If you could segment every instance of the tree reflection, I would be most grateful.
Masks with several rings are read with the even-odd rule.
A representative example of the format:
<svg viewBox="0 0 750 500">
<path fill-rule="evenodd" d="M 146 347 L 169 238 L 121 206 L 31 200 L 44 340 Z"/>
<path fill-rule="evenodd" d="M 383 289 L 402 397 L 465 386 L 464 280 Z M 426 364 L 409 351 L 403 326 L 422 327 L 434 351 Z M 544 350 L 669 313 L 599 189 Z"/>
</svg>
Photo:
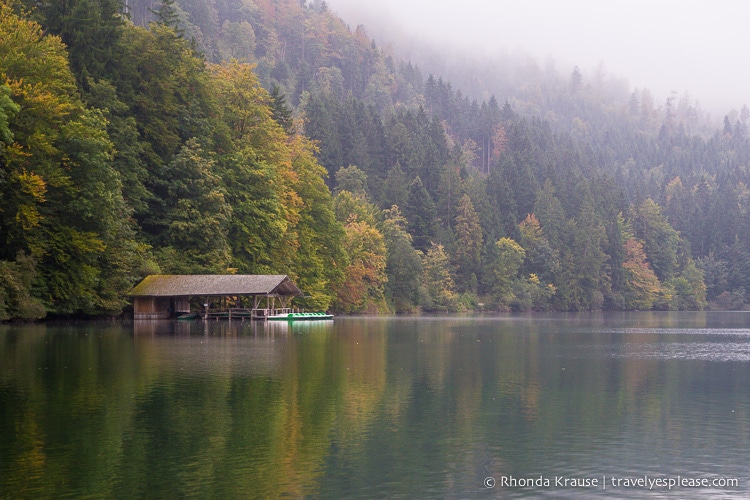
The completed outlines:
<svg viewBox="0 0 750 500">
<path fill-rule="evenodd" d="M 749 397 L 743 386 L 749 371 L 745 363 L 701 361 L 668 354 L 689 346 L 721 349 L 746 342 L 744 336 L 724 345 L 720 338 L 680 333 L 684 321 L 670 316 L 639 315 L 639 322 L 556 316 L 550 321 L 533 317 L 346 318 L 303 325 L 241 322 L 44 325 L 0 328 L 0 453 L 3 463 L 0 497 L 99 496 L 138 496 L 161 497 L 207 496 L 306 497 L 461 496 L 480 487 L 485 475 L 577 472 L 627 467 L 645 473 L 648 468 L 684 466 L 711 457 L 720 465 L 723 456 L 748 444 Z M 704 325 L 714 320 L 701 315 L 695 323 Z"/>
</svg>

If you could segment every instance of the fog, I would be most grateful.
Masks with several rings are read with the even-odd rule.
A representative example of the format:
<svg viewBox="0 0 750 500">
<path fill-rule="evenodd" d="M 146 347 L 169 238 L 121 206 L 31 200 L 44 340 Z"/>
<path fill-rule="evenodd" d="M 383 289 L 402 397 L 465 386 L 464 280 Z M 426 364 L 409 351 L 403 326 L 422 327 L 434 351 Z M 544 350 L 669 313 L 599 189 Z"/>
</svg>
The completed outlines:
<svg viewBox="0 0 750 500">
<path fill-rule="evenodd" d="M 586 72 L 602 64 L 610 74 L 626 78 L 632 88 L 649 88 L 659 102 L 673 92 L 690 95 L 716 117 L 750 103 L 750 66 L 746 52 L 750 48 L 747 24 L 750 4 L 743 0 L 492 0 L 328 0 L 329 6 L 351 25 L 363 24 L 380 43 L 387 43 L 389 36 L 399 32 L 406 33 L 415 40 L 426 40 L 439 45 L 447 43 L 454 47 L 487 54 L 523 51 L 542 63 L 552 57 L 560 70 L 576 65 Z"/>
</svg>

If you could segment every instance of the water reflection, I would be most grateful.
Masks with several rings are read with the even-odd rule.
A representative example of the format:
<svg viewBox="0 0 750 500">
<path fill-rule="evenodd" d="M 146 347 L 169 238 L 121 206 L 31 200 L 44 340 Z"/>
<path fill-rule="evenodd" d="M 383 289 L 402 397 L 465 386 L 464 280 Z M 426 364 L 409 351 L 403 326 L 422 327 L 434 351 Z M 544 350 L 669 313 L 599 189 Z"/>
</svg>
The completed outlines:
<svg viewBox="0 0 750 500">
<path fill-rule="evenodd" d="M 746 496 L 750 488 L 745 460 L 750 434 L 750 407 L 747 314 L 656 314 L 403 318 L 338 318 L 333 322 L 287 323 L 242 321 L 99 323 L 0 327 L 0 497 L 100 496 L 111 497 L 364 497 L 585 496 L 593 492 L 565 489 L 484 488 L 484 478 L 671 474 L 738 477 L 740 488 L 701 490 L 702 495 Z M 641 497 L 646 490 L 606 490 L 606 497 Z"/>
</svg>

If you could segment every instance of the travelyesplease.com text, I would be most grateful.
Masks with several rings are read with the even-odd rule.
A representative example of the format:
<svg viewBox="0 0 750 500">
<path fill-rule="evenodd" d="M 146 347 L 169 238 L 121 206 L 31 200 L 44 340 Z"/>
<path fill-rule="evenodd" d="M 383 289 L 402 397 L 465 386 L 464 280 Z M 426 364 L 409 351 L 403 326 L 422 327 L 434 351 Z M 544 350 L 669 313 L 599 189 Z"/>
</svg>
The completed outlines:
<svg viewBox="0 0 750 500">
<path fill-rule="evenodd" d="M 620 477 L 612 475 L 605 475 L 594 477 L 543 476 L 519 477 L 511 476 L 489 477 L 485 478 L 483 485 L 487 488 L 499 487 L 504 488 L 586 488 L 611 489 L 628 488 L 653 490 L 658 489 L 691 488 L 735 488 L 739 486 L 738 478 L 714 477 L 687 477 L 679 475 L 671 476 L 654 476 Z"/>
</svg>

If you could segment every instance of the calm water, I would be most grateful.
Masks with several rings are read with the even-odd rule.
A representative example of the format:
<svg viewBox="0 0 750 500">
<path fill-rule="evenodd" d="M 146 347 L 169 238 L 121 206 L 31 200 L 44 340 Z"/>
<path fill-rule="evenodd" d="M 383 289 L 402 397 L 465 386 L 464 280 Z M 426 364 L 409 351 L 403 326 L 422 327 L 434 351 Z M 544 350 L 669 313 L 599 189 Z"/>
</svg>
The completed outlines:
<svg viewBox="0 0 750 500">
<path fill-rule="evenodd" d="M 748 497 L 750 493 L 750 313 L 640 313 L 636 314 L 410 318 L 338 318 L 333 322 L 301 324 L 140 322 L 18 326 L 0 325 L 0 498 L 80 497 L 217 498 L 494 498 L 554 496 L 620 498 L 653 497 Z M 560 485 L 566 478 L 591 487 Z M 689 487 L 699 479 L 712 483 L 709 487 Z M 668 483 L 682 481 L 670 491 Z"/>
</svg>

